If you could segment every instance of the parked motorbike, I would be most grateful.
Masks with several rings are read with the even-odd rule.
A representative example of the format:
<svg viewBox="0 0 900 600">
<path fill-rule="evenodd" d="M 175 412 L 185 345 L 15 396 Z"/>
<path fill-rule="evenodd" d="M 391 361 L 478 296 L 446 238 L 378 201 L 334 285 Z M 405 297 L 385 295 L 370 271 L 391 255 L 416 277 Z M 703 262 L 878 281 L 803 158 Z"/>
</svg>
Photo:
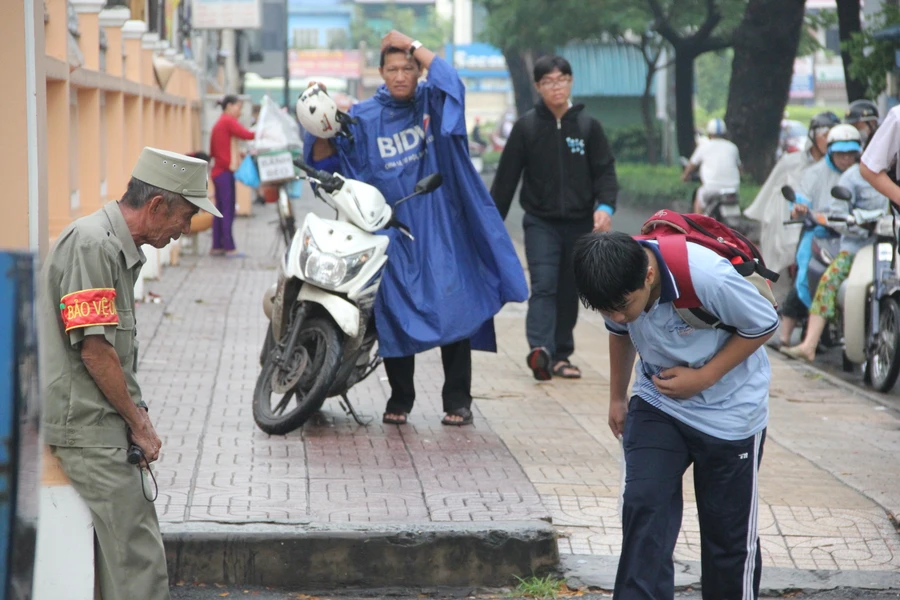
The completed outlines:
<svg viewBox="0 0 900 600">
<path fill-rule="evenodd" d="M 392 208 L 376 188 L 362 182 L 319 171 L 296 159 L 293 164 L 307 174 L 318 198 L 336 210 L 336 219 L 323 219 L 309 212 L 289 247 L 276 284 L 266 292 L 263 301 L 264 311 L 270 322 L 260 358 L 262 370 L 257 380 L 253 398 L 254 419 L 260 429 L 269 434 L 284 434 L 300 427 L 331 397 L 341 396 L 345 410 L 360 424 L 364 424 L 347 397 L 347 391 L 374 371 L 380 363 L 376 347 L 377 338 L 373 320 L 373 308 L 383 269 L 388 259 L 389 236 L 374 232 L 394 227 L 413 240 L 412 232 L 394 217 L 394 208 L 411 198 L 433 192 L 442 184 L 441 174 L 433 174 L 418 182 L 413 193 L 397 201 Z"/>
</svg>

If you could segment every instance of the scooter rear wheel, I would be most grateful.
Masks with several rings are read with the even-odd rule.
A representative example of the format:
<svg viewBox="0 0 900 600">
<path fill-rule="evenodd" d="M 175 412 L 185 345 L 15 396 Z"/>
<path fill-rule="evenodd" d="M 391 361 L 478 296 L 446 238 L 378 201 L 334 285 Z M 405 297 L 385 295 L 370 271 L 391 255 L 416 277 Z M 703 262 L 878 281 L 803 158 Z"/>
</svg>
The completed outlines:
<svg viewBox="0 0 900 600">
<path fill-rule="evenodd" d="M 254 391 L 253 400 L 253 415 L 256 423 L 262 431 L 271 435 L 282 435 L 301 427 L 324 403 L 340 364 L 343 350 L 342 335 L 337 325 L 329 317 L 307 319 L 301 326 L 294 356 L 283 360 L 286 365 L 293 365 L 299 372 L 278 365 L 275 358 L 279 353 L 273 349 L 266 357 Z M 277 383 L 290 388 L 273 404 L 273 396 L 280 395 L 273 390 Z"/>
<path fill-rule="evenodd" d="M 900 305 L 894 297 L 886 297 L 881 300 L 880 304 L 879 327 L 879 335 L 869 352 L 866 368 L 866 378 L 874 389 L 880 392 L 886 392 L 893 388 L 900 373 L 900 352 L 897 347 L 900 343 Z"/>
</svg>

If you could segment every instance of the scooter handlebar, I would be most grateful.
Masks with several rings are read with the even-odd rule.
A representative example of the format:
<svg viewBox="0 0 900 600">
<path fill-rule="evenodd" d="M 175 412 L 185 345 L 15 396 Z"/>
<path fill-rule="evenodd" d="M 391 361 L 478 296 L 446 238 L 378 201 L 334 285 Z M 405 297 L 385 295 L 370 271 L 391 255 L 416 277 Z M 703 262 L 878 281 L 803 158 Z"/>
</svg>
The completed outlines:
<svg viewBox="0 0 900 600">
<path fill-rule="evenodd" d="M 319 184 L 326 192 L 331 193 L 341 188 L 343 180 L 333 175 L 321 170 L 316 169 L 306 164 L 299 158 L 292 161 L 295 166 L 306 173 L 310 178 L 316 180 Z"/>
</svg>

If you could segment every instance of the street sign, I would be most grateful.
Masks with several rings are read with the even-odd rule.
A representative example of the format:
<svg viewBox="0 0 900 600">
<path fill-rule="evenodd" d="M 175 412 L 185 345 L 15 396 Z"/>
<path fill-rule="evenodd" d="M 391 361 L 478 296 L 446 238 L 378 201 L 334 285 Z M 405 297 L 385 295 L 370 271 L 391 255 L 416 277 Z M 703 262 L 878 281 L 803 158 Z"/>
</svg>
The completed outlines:
<svg viewBox="0 0 900 600">
<path fill-rule="evenodd" d="M 192 0 L 192 28 L 197 29 L 261 29 L 261 0 Z"/>
<path fill-rule="evenodd" d="M 277 152 L 279 153 L 261 154 L 257 157 L 258 170 L 261 183 L 265 183 L 290 179 L 295 178 L 294 168 L 292 160 L 292 156 L 290 152 Z"/>
</svg>

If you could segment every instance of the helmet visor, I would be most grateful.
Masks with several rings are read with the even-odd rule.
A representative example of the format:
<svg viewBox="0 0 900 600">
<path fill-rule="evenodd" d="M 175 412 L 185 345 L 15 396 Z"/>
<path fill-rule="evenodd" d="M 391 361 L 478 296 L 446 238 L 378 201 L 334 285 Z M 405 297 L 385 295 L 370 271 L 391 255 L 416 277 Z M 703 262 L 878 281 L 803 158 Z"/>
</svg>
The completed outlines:
<svg viewBox="0 0 900 600">
<path fill-rule="evenodd" d="M 833 142 L 829 147 L 829 152 L 860 152 L 861 148 L 860 144 L 856 141 L 849 140 L 847 141 L 841 141 Z"/>
</svg>

